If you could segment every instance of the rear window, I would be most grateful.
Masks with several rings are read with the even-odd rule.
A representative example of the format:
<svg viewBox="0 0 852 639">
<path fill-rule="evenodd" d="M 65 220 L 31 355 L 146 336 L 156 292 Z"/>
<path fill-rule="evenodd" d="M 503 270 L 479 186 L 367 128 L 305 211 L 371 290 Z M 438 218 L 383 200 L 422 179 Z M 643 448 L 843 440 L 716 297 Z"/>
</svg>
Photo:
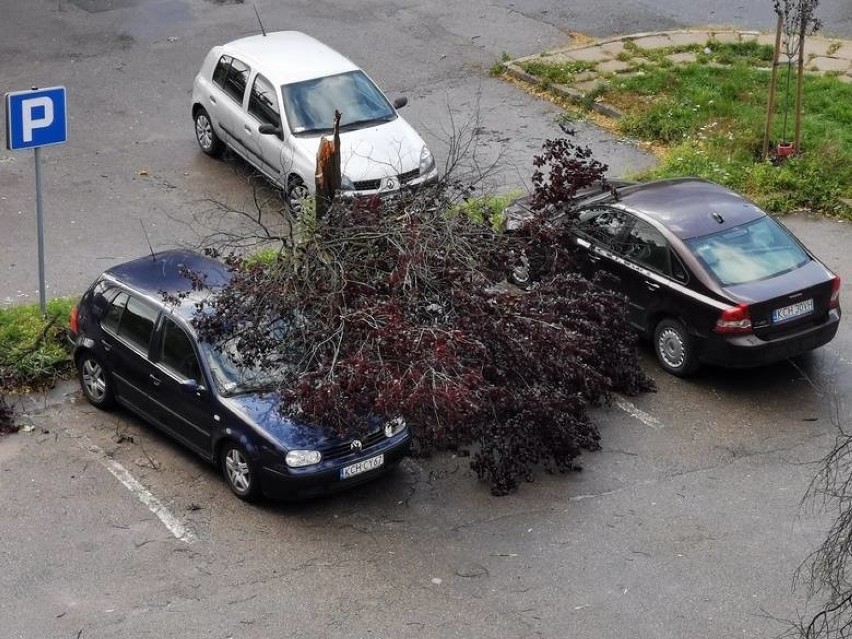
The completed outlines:
<svg viewBox="0 0 852 639">
<path fill-rule="evenodd" d="M 123 292 L 115 297 L 104 315 L 101 323 L 103 327 L 146 353 L 158 313 L 157 309 Z"/>
<path fill-rule="evenodd" d="M 770 278 L 803 266 L 810 260 L 809 256 L 784 228 L 769 216 L 716 233 L 691 239 L 686 242 L 692 252 L 723 285 L 736 285 Z"/>
</svg>

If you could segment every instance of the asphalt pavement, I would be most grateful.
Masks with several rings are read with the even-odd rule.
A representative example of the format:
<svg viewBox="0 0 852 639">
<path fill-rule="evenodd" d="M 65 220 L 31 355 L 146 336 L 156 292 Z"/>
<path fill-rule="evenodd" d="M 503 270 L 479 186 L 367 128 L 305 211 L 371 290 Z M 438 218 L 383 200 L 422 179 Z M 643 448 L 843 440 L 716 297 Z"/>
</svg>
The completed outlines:
<svg viewBox="0 0 852 639">
<path fill-rule="evenodd" d="M 648 639 L 774 637 L 808 605 L 802 592 L 790 590 L 795 569 L 825 534 L 828 517 L 800 507 L 801 496 L 834 438 L 834 414 L 852 398 L 852 333 L 844 322 L 835 341 L 810 356 L 752 372 L 708 369 L 694 381 L 663 376 L 645 351 L 643 364 L 658 383 L 658 392 L 617 401 L 593 414 L 602 432 L 602 451 L 582 456 L 582 473 L 540 476 L 509 497 L 493 498 L 470 470 L 467 459 L 450 454 L 405 462 L 396 474 L 348 493 L 303 504 L 245 505 L 232 497 L 217 471 L 123 411 L 104 413 L 87 406 L 73 380 L 20 399 L 26 431 L 0 441 L 0 636 L 18 639 L 305 638 L 644 638 Z M 187 107 L 192 78 L 209 46 L 258 31 L 251 5 L 217 0 L 0 0 L 0 91 L 66 84 L 71 114 L 69 144 L 44 150 L 49 294 L 78 294 L 104 267 L 147 251 L 141 219 L 156 249 L 195 242 L 212 199 L 240 206 L 251 199 L 247 168 L 234 160 L 215 162 L 197 151 Z M 621 0 L 432 2 L 356 0 L 345 3 L 257 3 L 268 29 L 296 28 L 319 36 L 363 66 L 391 96 L 410 96 L 404 115 L 445 158 L 447 133 L 464 129 L 489 161 L 500 162 L 499 188 L 525 188 L 533 156 L 557 130 L 558 108 L 486 73 L 505 50 L 513 57 L 570 49 L 578 30 L 605 39 L 615 33 L 676 31 L 690 24 L 734 23 L 753 28 L 771 28 L 771 8 L 748 0 Z M 0 151 L 0 303 L 36 300 L 32 162 L 29 156 Z M 844 279 L 842 299 L 850 300 L 852 224 L 797 215 L 784 221 Z M 580 137 L 618 176 L 654 163 L 652 156 L 587 124 L 578 123 Z M 827 31 L 852 38 L 849 0 L 823 0 Z"/>
</svg>

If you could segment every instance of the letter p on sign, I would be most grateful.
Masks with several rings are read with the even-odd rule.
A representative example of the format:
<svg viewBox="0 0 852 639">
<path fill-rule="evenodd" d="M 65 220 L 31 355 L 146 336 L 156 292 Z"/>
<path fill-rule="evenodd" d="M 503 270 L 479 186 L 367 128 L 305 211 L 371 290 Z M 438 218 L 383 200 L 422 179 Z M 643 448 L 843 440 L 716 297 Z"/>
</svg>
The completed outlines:
<svg viewBox="0 0 852 639">
<path fill-rule="evenodd" d="M 6 118 L 7 148 L 11 150 L 26 149 L 64 143 L 67 139 L 66 104 L 65 87 L 51 87 L 53 88 L 11 93 L 6 93 Z"/>
</svg>

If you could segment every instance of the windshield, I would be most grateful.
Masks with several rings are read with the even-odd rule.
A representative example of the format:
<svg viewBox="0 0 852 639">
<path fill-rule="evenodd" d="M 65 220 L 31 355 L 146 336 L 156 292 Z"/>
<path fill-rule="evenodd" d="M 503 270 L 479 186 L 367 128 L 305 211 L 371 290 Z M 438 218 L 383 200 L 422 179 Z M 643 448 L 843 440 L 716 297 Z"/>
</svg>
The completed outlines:
<svg viewBox="0 0 852 639">
<path fill-rule="evenodd" d="M 764 217 L 755 221 L 713 234 L 691 239 L 686 242 L 690 249 L 723 285 L 736 285 L 769 278 L 800 267 L 809 261 L 809 256 L 782 226 L 770 217 Z"/>
<path fill-rule="evenodd" d="M 282 86 L 282 93 L 285 110 L 290 129 L 295 134 L 317 134 L 332 131 L 335 109 L 341 113 L 341 129 L 358 127 L 392 120 L 397 117 L 393 108 L 385 97 L 372 81 L 362 71 L 358 70 L 337 75 L 324 77 Z"/>
</svg>

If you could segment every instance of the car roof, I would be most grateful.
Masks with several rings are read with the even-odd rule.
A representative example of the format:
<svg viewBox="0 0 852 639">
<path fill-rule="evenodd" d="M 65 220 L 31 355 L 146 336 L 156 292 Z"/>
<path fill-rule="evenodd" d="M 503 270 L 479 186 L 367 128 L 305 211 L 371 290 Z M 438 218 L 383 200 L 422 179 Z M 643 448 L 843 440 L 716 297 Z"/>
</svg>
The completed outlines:
<svg viewBox="0 0 852 639">
<path fill-rule="evenodd" d="M 717 232 L 764 217 L 766 213 L 750 200 L 727 188 L 712 182 L 696 178 L 675 178 L 650 182 L 627 187 L 618 191 L 618 201 L 622 207 L 642 214 L 646 217 L 659 222 L 681 239 L 693 238 Z"/>
<path fill-rule="evenodd" d="M 360 69 L 356 65 L 335 50 L 306 34 L 296 31 L 280 31 L 250 36 L 227 43 L 222 48 L 222 54 L 233 55 L 258 70 L 275 85 L 283 85 L 342 73 Z"/>
<path fill-rule="evenodd" d="M 196 252 L 185 249 L 174 249 L 155 253 L 114 266 L 106 271 L 104 275 L 116 280 L 131 289 L 161 303 L 163 302 L 163 294 L 194 293 L 191 281 L 183 274 L 188 270 L 205 276 L 205 284 L 210 287 L 220 287 L 226 284 L 230 279 L 228 268 L 221 262 Z M 188 299 L 172 310 L 180 316 L 189 317 L 194 313 L 195 307 Z M 190 295 L 190 300 L 198 296 Z"/>
</svg>

